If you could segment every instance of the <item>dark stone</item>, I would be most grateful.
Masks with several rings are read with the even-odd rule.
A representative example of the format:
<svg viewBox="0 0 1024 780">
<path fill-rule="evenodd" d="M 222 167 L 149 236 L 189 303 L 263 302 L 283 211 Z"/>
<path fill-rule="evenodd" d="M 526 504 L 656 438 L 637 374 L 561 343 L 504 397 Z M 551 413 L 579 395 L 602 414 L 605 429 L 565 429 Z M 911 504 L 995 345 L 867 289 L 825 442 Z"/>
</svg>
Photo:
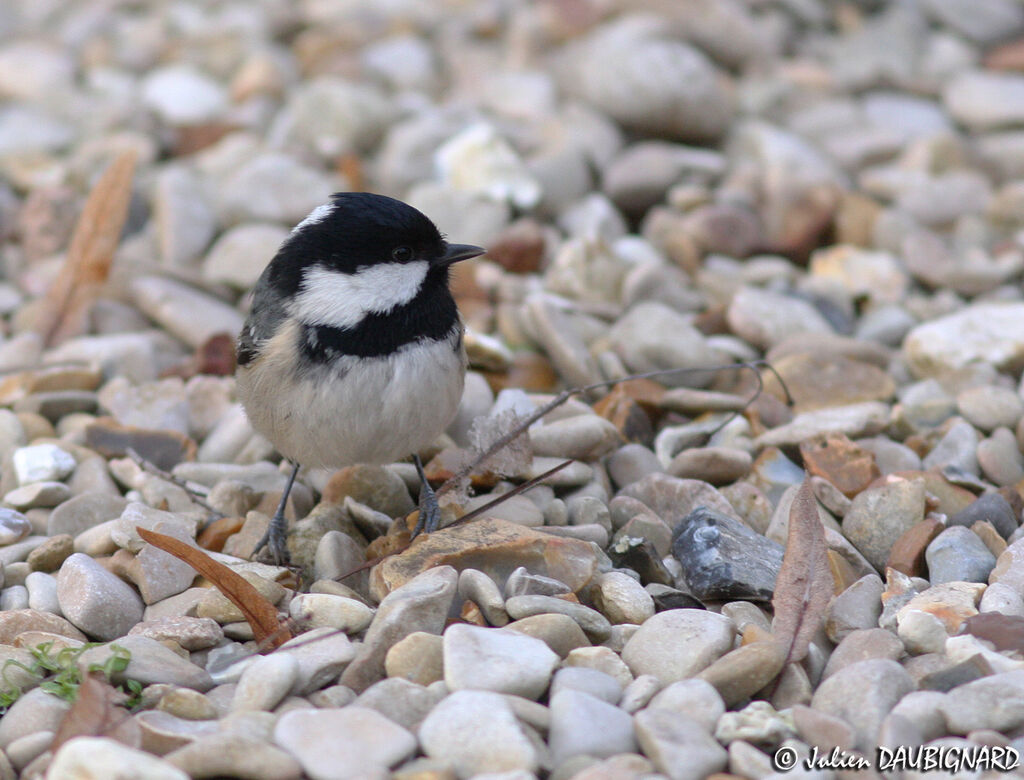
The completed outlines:
<svg viewBox="0 0 1024 780">
<path fill-rule="evenodd" d="M 702 601 L 743 599 L 757 601 L 769 601 L 773 595 L 775 583 L 783 556 L 783 546 L 757 533 L 739 521 L 702 506 L 685 517 L 675 528 L 673 534 L 673 553 L 682 565 L 684 578 L 692 595 Z"/>
<path fill-rule="evenodd" d="M 180 432 L 169 430 L 144 429 L 120 424 L 111 418 L 102 418 L 86 427 L 86 445 L 106 458 L 124 457 L 130 448 L 158 468 L 169 471 L 181 462 L 194 460 L 196 451 L 196 443 Z"/>
<path fill-rule="evenodd" d="M 16 401 L 12 408 L 16 412 L 30 412 L 39 414 L 55 424 L 63 417 L 76 412 L 95 413 L 98 407 L 97 393 L 91 391 L 79 390 L 61 390 L 34 393 Z"/>
<path fill-rule="evenodd" d="M 650 541 L 641 537 L 621 536 L 606 550 L 615 567 L 631 569 L 639 574 L 643 584 L 656 583 L 670 586 L 674 581 L 673 577 L 663 564 L 659 555 Z"/>
<path fill-rule="evenodd" d="M 1018 528 L 1017 514 L 1004 497 L 996 492 L 988 492 L 983 494 L 965 508 L 949 517 L 947 521 L 947 526 L 961 525 L 970 528 L 976 521 L 987 521 L 991 523 L 1003 538 L 1008 538 Z"/>
<path fill-rule="evenodd" d="M 993 670 L 988 662 L 981 655 L 977 654 L 959 663 L 929 674 L 924 675 L 919 682 L 919 690 L 928 690 L 946 692 L 954 688 L 992 674 Z"/>
<path fill-rule="evenodd" d="M 656 612 L 660 612 L 675 609 L 707 609 L 702 603 L 691 595 L 670 586 L 653 583 L 646 588 L 653 599 Z"/>
</svg>

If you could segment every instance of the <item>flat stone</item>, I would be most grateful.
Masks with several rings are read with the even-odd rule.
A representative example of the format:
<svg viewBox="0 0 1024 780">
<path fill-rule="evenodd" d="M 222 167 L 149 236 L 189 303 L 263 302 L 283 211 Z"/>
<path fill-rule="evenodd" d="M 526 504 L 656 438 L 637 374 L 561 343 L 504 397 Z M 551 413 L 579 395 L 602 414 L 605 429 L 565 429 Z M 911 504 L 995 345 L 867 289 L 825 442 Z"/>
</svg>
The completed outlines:
<svg viewBox="0 0 1024 780">
<path fill-rule="evenodd" d="M 692 595 L 701 600 L 749 599 L 766 601 L 772 598 L 776 578 L 782 562 L 783 548 L 777 543 L 757 533 L 733 518 L 700 506 L 681 520 L 674 530 L 673 553 L 683 566 L 683 576 Z"/>
<path fill-rule="evenodd" d="M 58 596 L 62 612 L 70 621 L 88 635 L 104 640 L 116 639 L 125 635 L 134 625 L 142 620 L 144 606 L 141 598 L 135 590 L 86 555 L 75 553 L 65 560 L 57 576 Z"/>
<path fill-rule="evenodd" d="M 970 527 L 981 520 L 991 523 L 1003 538 L 1009 538 L 1018 528 L 1018 515 L 1001 494 L 994 492 L 986 492 L 963 509 L 949 517 L 946 525 Z"/>
<path fill-rule="evenodd" d="M 238 682 L 232 704 L 232 711 L 264 710 L 269 711 L 278 705 L 291 690 L 299 675 L 299 662 L 294 656 L 286 653 L 273 653 L 261 657 L 245 668 Z"/>
<path fill-rule="evenodd" d="M 89 491 L 72 497 L 58 506 L 51 512 L 47 521 L 47 535 L 54 536 L 60 534 L 68 534 L 74 537 L 81 533 L 102 523 L 119 517 L 127 504 L 124 498 L 100 491 Z"/>
<path fill-rule="evenodd" d="M 635 675 L 652 674 L 667 683 L 693 676 L 722 656 L 732 648 L 736 629 L 728 618 L 702 610 L 676 609 L 659 613 L 646 621 L 627 643 L 622 652 L 622 659 Z"/>
<path fill-rule="evenodd" d="M 440 566 L 450 566 L 457 570 L 472 568 L 482 571 L 502 587 L 514 568 L 524 566 L 533 573 L 558 579 L 576 591 L 590 580 L 596 571 L 597 559 L 593 548 L 589 543 L 573 539 L 556 537 L 504 521 L 485 517 L 474 522 L 440 531 L 423 538 L 403 553 L 388 558 L 373 568 L 370 579 L 371 596 L 380 599 L 421 572 Z"/>
<path fill-rule="evenodd" d="M 611 422 L 597 415 L 581 414 L 535 427 L 530 432 L 530 442 L 534 455 L 582 460 L 592 460 L 606 454 L 622 443 L 619 432 Z"/>
<path fill-rule="evenodd" d="M 923 519 L 924 515 L 925 486 L 922 482 L 902 480 L 866 490 L 856 496 L 842 523 L 843 533 L 876 569 L 883 570 L 893 545 L 908 529 Z"/>
<path fill-rule="evenodd" d="M 649 708 L 637 713 L 634 719 L 637 739 L 644 754 L 650 758 L 658 770 L 673 780 L 699 780 L 725 769 L 727 762 L 727 752 L 700 724 L 686 716 L 659 708 Z"/>
<path fill-rule="evenodd" d="M 224 636 L 223 630 L 213 619 L 181 615 L 172 617 L 152 618 L 148 617 L 145 621 L 137 624 L 129 631 L 129 635 L 140 634 L 160 641 L 171 640 L 189 652 L 211 648 L 219 644 Z"/>
<path fill-rule="evenodd" d="M 908 528 L 892 545 L 886 565 L 895 569 L 909 576 L 924 576 L 926 572 L 926 552 L 929 545 L 944 529 L 945 525 L 936 517 L 928 515 L 921 521 Z"/>
<path fill-rule="evenodd" d="M 996 557 L 991 553 L 977 534 L 966 528 L 957 525 L 948 528 L 940 533 L 928 546 L 926 556 L 928 564 L 929 578 L 933 585 L 953 581 L 980 582 L 987 583 L 989 575 L 995 565 Z"/>
<path fill-rule="evenodd" d="M 301 621 L 314 628 L 325 627 L 335 628 L 349 634 L 359 633 L 369 626 L 374 616 L 374 611 L 358 600 L 342 596 L 323 593 L 306 593 L 294 597 L 289 605 L 289 613 L 293 619 Z"/>
<path fill-rule="evenodd" d="M 848 498 L 854 497 L 881 475 L 876 463 L 874 454 L 851 441 L 846 436 L 836 435 L 805 442 L 799 446 L 804 465 L 809 474 L 822 477 L 834 486 Z"/>
<path fill-rule="evenodd" d="M 571 651 L 577 648 L 590 646 L 590 642 L 577 621 L 568 615 L 553 613 L 543 613 L 530 616 L 511 622 L 501 629 L 521 633 L 541 640 L 558 655 L 564 659 Z"/>
<path fill-rule="evenodd" d="M 135 749 L 109 738 L 84 736 L 71 739 L 59 748 L 50 763 L 47 774 L 56 777 L 73 777 L 85 780 L 127 780 L 142 777 L 154 780 L 189 780 L 189 775 L 166 761 L 141 750 Z"/>
<path fill-rule="evenodd" d="M 902 697 L 916 688 L 912 680 L 902 666 L 890 659 L 871 659 L 846 666 L 821 683 L 815 692 L 811 704 L 813 708 L 838 717 L 854 727 L 857 746 L 863 750 L 870 750 L 874 744 L 883 719 Z"/>
<path fill-rule="evenodd" d="M 847 666 L 866 660 L 881 658 L 899 661 L 904 653 L 903 643 L 890 631 L 879 628 L 856 629 L 846 634 L 832 653 L 822 673 L 822 680 L 826 679 Z"/>
<path fill-rule="evenodd" d="M 7 609 L 0 611 L 0 644 L 7 645 L 14 645 L 19 636 L 26 633 L 39 631 L 55 634 L 84 642 L 88 638 L 66 619 L 58 615 L 33 609 Z"/>
<path fill-rule="evenodd" d="M 258 740 L 242 734 L 226 733 L 200 735 L 193 741 L 165 755 L 165 760 L 187 773 L 191 777 L 235 776 L 247 780 L 299 780 L 302 776 L 302 765 L 288 753 L 264 740 Z"/>
<path fill-rule="evenodd" d="M 505 605 L 510 617 L 516 620 L 545 613 L 557 613 L 567 615 L 580 625 L 583 631 L 598 641 L 604 641 L 610 636 L 611 626 L 607 619 L 597 611 L 583 605 L 555 597 L 539 595 L 526 595 L 509 598 Z"/>
<path fill-rule="evenodd" d="M 946 694 L 939 704 L 939 709 L 945 717 L 950 733 L 963 735 L 979 729 L 990 729 L 1001 732 L 1010 732 L 1024 724 L 1024 698 L 1020 695 L 1024 688 L 1024 670 L 1015 670 L 989 676 L 955 687 Z"/>
<path fill-rule="evenodd" d="M 298 710 L 287 712 L 279 718 L 274 728 L 274 741 L 298 760 L 306 774 L 317 780 L 341 780 L 374 776 L 403 761 L 415 752 L 418 743 L 413 735 L 374 710 L 353 705 L 342 709 Z"/>
<path fill-rule="evenodd" d="M 442 686 L 422 686 L 405 679 L 395 677 L 379 681 L 358 696 L 353 702 L 354 706 L 363 707 L 375 710 L 393 722 L 415 733 L 426 716 L 449 692 Z"/>
<path fill-rule="evenodd" d="M 976 303 L 946 316 L 918 325 L 907 336 L 903 345 L 904 354 L 912 371 L 919 377 L 940 376 L 966 367 L 973 363 L 987 363 L 1000 370 L 1018 365 L 1024 360 L 1024 303 Z"/>
<path fill-rule="evenodd" d="M 111 680 L 117 684 L 129 679 L 137 680 L 145 685 L 163 683 L 185 687 L 204 692 L 213 687 L 213 682 L 206 671 L 185 659 L 159 642 L 146 636 L 121 636 L 115 644 L 129 652 L 130 656 L 128 664 L 124 670 L 113 675 Z M 106 662 L 113 654 L 109 644 L 86 650 L 78 659 L 79 668 L 86 671 L 90 664 Z"/>
<path fill-rule="evenodd" d="M 746 451 L 729 447 L 699 447 L 684 450 L 674 457 L 666 469 L 669 474 L 676 477 L 701 480 L 714 485 L 722 485 L 731 483 L 746 476 L 750 471 L 753 460 L 750 454 Z"/>
<path fill-rule="evenodd" d="M 711 485 L 701 481 L 676 478 L 666 474 L 655 473 L 636 481 L 622 490 L 621 495 L 639 500 L 672 527 L 698 507 L 703 506 L 733 518 L 738 521 L 742 520 L 727 499 Z"/>
<path fill-rule="evenodd" d="M 292 693 L 301 696 L 314 692 L 334 681 L 356 655 L 357 649 L 344 633 L 329 628 L 317 628 L 300 635 L 282 645 L 276 652 L 291 655 L 298 661 L 299 669 L 297 678 L 292 688 Z"/>
<path fill-rule="evenodd" d="M 537 771 L 540 759 L 537 749 L 519 724 L 510 706 L 502 696 L 494 692 L 463 690 L 452 693 L 433 709 L 423 722 L 419 731 L 420 744 L 427 756 L 449 762 L 461 778 L 489 772 Z"/>
<path fill-rule="evenodd" d="M 636 752 L 637 747 L 632 716 L 613 705 L 582 691 L 564 689 L 552 694 L 550 703 L 551 721 L 548 738 L 553 760 L 557 765 L 574 756 L 583 755 L 605 758 L 618 754 Z"/>
<path fill-rule="evenodd" d="M 72 496 L 70 490 L 63 482 L 34 482 L 10 491 L 3 496 L 3 501 L 18 510 L 27 510 L 35 508 L 48 508 L 57 506 Z"/>
<path fill-rule="evenodd" d="M 361 692 L 385 675 L 384 661 L 389 649 L 400 640 L 417 631 L 437 634 L 441 633 L 457 588 L 458 575 L 451 566 L 440 566 L 423 572 L 391 591 L 381 602 L 356 657 L 345 670 L 340 681 L 357 692 Z"/>
<path fill-rule="evenodd" d="M 825 435 L 843 434 L 852 438 L 875 435 L 885 428 L 889 420 L 889 408 L 886 404 L 875 401 L 865 402 L 800 413 L 790 422 L 776 427 L 757 437 L 754 443 L 757 448 L 796 446 L 806 440 Z"/>
<path fill-rule="evenodd" d="M 799 413 L 838 406 L 875 401 L 887 401 L 895 394 L 896 386 L 892 378 L 883 370 L 877 366 L 836 353 L 804 352 L 773 358 L 773 367 L 778 371 L 793 397 L 795 411 Z M 781 396 L 781 390 L 773 376 L 766 380 L 767 391 Z"/>
<path fill-rule="evenodd" d="M 444 675 L 443 656 L 443 640 L 441 636 L 424 632 L 414 632 L 396 643 L 389 649 L 385 658 L 385 670 L 388 677 L 399 677 L 424 686 L 443 679 Z"/>
<path fill-rule="evenodd" d="M 463 624 L 454 624 L 444 632 L 444 678 L 449 690 L 474 689 L 507 693 L 536 700 L 546 689 L 559 657 L 540 640 L 518 634 Z"/>
</svg>

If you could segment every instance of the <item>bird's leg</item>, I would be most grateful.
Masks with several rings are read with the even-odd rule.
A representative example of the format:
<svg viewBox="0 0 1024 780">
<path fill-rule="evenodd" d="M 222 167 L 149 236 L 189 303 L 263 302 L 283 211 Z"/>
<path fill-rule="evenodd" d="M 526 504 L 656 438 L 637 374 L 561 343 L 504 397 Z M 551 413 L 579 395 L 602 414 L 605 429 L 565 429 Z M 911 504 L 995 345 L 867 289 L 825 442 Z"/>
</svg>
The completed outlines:
<svg viewBox="0 0 1024 780">
<path fill-rule="evenodd" d="M 412 533 L 413 540 L 421 532 L 431 533 L 437 530 L 441 519 L 440 508 L 434 491 L 427 480 L 420 457 L 414 454 L 414 461 L 421 483 L 419 499 L 419 510 L 417 523 Z"/>
<path fill-rule="evenodd" d="M 285 507 L 299 469 L 299 464 L 295 462 L 279 504 L 266 532 L 253 551 L 251 557 L 254 558 L 264 547 L 268 547 L 273 562 L 279 566 L 286 566 L 289 562 L 289 555 L 287 547 L 287 522 L 285 516 Z"/>
</svg>

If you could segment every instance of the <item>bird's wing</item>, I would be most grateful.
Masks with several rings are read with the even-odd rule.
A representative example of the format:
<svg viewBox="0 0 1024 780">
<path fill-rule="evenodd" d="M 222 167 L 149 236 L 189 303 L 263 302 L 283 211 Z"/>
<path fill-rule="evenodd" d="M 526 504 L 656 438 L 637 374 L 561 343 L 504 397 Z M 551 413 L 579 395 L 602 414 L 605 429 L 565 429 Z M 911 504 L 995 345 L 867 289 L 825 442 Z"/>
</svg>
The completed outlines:
<svg viewBox="0 0 1024 780">
<path fill-rule="evenodd" d="M 241 366 L 249 363 L 259 357 L 264 344 L 274 335 L 286 317 L 286 312 L 283 299 L 267 281 L 265 272 L 255 287 L 253 293 L 253 303 L 248 317 L 238 338 L 237 347 L 237 364 Z"/>
</svg>

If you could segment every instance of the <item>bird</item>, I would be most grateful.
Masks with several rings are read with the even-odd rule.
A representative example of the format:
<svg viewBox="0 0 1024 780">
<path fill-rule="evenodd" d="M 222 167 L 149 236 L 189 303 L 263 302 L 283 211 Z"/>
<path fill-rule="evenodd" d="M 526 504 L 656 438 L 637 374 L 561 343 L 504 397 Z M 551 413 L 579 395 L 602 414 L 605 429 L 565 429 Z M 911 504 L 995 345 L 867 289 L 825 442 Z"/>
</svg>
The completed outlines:
<svg viewBox="0 0 1024 780">
<path fill-rule="evenodd" d="M 436 440 L 454 418 L 462 395 L 467 364 L 463 326 L 448 283 L 451 265 L 486 253 L 483 247 L 448 242 L 428 216 L 400 200 L 369 192 L 337 192 L 298 223 L 282 243 L 253 288 L 251 307 L 236 344 L 236 392 L 250 422 L 292 466 L 281 500 L 267 530 L 252 553 L 254 557 L 266 547 L 274 563 L 288 565 L 286 503 L 300 466 L 336 469 L 360 463 L 383 464 L 412 456 L 421 482 L 418 520 L 412 535 L 438 530 L 440 512 L 436 496 L 427 480 L 418 452 Z"/>
</svg>

